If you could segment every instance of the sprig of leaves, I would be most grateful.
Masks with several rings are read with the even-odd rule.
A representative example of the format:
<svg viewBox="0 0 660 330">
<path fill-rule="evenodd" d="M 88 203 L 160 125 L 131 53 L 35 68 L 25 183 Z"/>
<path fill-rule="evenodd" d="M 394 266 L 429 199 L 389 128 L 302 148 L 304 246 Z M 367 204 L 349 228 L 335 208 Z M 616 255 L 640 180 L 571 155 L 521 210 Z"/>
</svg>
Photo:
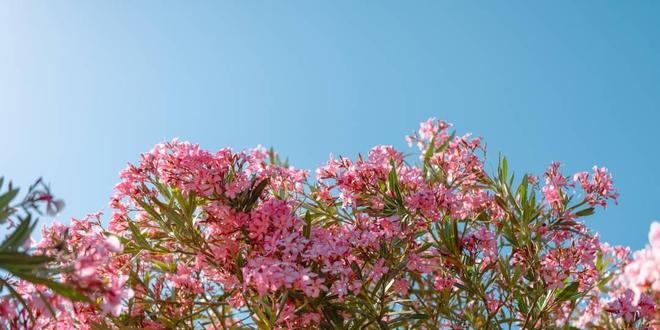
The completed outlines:
<svg viewBox="0 0 660 330">
<path fill-rule="evenodd" d="M 11 278 L 16 278 L 46 287 L 56 293 L 73 300 L 80 301 L 89 300 L 84 296 L 67 285 L 56 281 L 58 271 L 48 266 L 54 259 L 44 255 L 34 255 L 26 243 L 30 238 L 39 220 L 35 215 L 43 215 L 45 208 L 46 213 L 53 214 L 60 210 L 64 202 L 54 199 L 48 186 L 40 179 L 30 186 L 22 200 L 15 202 L 19 195 L 20 189 L 13 186 L 11 182 L 4 187 L 4 178 L 0 178 L 0 224 L 10 223 L 11 230 L 0 244 L 0 269 L 10 275 L 0 281 L 0 293 L 4 292 L 15 299 L 26 308 L 31 319 L 34 320 L 31 310 L 15 288 L 15 282 Z"/>
</svg>

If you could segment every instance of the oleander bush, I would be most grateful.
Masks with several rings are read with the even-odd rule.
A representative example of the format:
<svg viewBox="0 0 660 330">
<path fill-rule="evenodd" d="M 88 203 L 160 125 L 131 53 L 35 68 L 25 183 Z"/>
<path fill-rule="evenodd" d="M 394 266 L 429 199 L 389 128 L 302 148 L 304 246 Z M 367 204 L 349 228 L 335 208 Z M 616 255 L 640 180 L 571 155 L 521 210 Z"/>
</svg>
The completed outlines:
<svg viewBox="0 0 660 330">
<path fill-rule="evenodd" d="M 484 169 L 485 149 L 480 139 L 454 135 L 444 121 L 428 120 L 407 140 L 419 148 L 418 160 L 388 146 L 376 146 L 363 156 L 331 158 L 310 180 L 308 171 L 291 167 L 273 151 L 260 148 L 237 152 L 227 148 L 212 153 L 188 142 L 173 141 L 159 144 L 123 170 L 110 203 L 113 212 L 104 222 L 100 213 L 43 228 L 40 243 L 25 244 L 27 238 L 9 239 L 9 251 L 41 261 L 33 266 L 17 266 L 0 254 L 1 267 L 7 271 L 2 280 L 4 296 L 0 305 L 0 324 L 7 328 L 79 329 L 253 329 L 626 329 L 659 328 L 657 303 L 660 299 L 660 223 L 652 224 L 648 248 L 632 254 L 624 247 L 607 245 L 583 221 L 618 198 L 610 175 L 604 167 L 568 176 L 561 173 L 559 163 L 552 163 L 541 177 L 528 174 L 517 178 L 509 169 L 506 158 L 501 157 L 495 174 Z M 32 220 L 20 220 L 19 228 L 33 226 Z"/>
</svg>

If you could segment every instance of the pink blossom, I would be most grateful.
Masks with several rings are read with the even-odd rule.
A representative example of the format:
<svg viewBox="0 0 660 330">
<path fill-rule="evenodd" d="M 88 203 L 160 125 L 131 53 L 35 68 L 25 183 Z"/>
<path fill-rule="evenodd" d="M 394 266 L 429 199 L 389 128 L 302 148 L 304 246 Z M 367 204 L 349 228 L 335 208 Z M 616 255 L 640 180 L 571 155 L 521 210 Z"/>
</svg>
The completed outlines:
<svg viewBox="0 0 660 330">
<path fill-rule="evenodd" d="M 102 305 L 101 304 L 102 309 L 105 313 L 109 313 L 114 316 L 118 316 L 122 310 L 122 304 L 123 300 L 132 298 L 134 295 L 134 291 L 128 287 L 128 289 L 124 288 L 124 285 L 128 279 L 128 276 L 123 276 L 123 275 L 111 279 L 110 286 L 108 290 L 105 294 Z"/>
<path fill-rule="evenodd" d="M 586 199 L 591 206 L 598 205 L 605 207 L 608 199 L 612 199 L 616 203 L 618 195 L 614 188 L 612 177 L 604 167 L 600 168 L 593 166 L 593 177 L 590 181 L 590 174 L 586 172 L 581 172 L 574 175 L 573 181 L 578 182 L 587 195 L 586 194 Z"/>
<path fill-rule="evenodd" d="M 630 290 L 626 290 L 623 294 L 616 299 L 614 301 L 607 305 L 607 310 L 612 313 L 616 314 L 618 316 L 623 318 L 627 322 L 633 322 L 637 316 L 638 311 L 637 307 L 633 305 L 633 299 L 634 293 Z"/>
<path fill-rule="evenodd" d="M 107 247 L 109 251 L 116 253 L 121 253 L 123 250 L 122 246 L 119 240 L 116 236 L 109 236 L 106 240 L 105 242 Z"/>
<path fill-rule="evenodd" d="M 307 171 L 282 164 L 275 153 L 262 147 L 240 151 L 226 148 L 211 152 L 191 143 L 174 140 L 159 144 L 123 170 L 110 202 L 110 224 L 106 230 L 99 214 L 72 220 L 69 226 L 56 223 L 45 229 L 34 251 L 52 258 L 48 266 L 65 270 L 53 278 L 94 302 L 73 301 L 39 285 L 16 281 L 17 291 L 28 303 L 28 308 L 4 298 L 0 307 L 0 326 L 50 329 L 80 327 L 129 325 L 140 328 L 162 329 L 184 325 L 169 323 L 178 320 L 192 326 L 291 329 L 330 327 L 389 326 L 458 329 L 485 327 L 484 321 L 529 328 L 546 328 L 573 325 L 583 328 L 599 326 L 598 322 L 635 327 L 649 327 L 657 312 L 655 305 L 660 286 L 659 272 L 660 224 L 652 224 L 648 246 L 630 259 L 628 249 L 606 245 L 578 217 L 585 205 L 604 205 L 617 197 L 610 174 L 603 168 L 575 174 L 572 181 L 559 172 L 560 163 L 552 163 L 545 172 L 543 188 L 538 186 L 538 178 L 530 174 L 522 185 L 497 178 L 484 169 L 485 149 L 481 139 L 467 134 L 455 136 L 446 122 L 429 119 L 407 141 L 421 150 L 417 164 L 391 145 L 379 145 L 354 158 L 332 157 L 315 171 L 317 180 L 309 180 Z M 579 292 L 580 301 L 557 301 L 566 288 Z M 584 192 L 584 200 L 572 189 L 577 183 Z M 34 323 L 28 320 L 27 310 L 36 315 Z M 543 313 L 535 313 L 543 305 Z"/>
<path fill-rule="evenodd" d="M 409 282 L 405 279 L 397 279 L 393 284 L 393 289 L 397 292 L 402 295 L 407 295 L 409 291 L 410 286 Z"/>
<path fill-rule="evenodd" d="M 387 266 L 383 266 L 385 260 L 381 258 L 376 263 L 373 267 L 370 274 L 369 275 L 369 280 L 373 282 L 378 282 L 382 277 L 384 275 L 388 272 L 389 268 Z"/>
</svg>

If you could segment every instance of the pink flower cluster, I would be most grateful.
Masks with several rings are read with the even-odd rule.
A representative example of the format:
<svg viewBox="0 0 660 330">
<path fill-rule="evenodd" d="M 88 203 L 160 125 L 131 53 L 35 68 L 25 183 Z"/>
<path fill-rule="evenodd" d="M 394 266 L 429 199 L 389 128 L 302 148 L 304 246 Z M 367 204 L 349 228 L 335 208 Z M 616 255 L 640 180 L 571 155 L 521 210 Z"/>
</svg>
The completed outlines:
<svg viewBox="0 0 660 330">
<path fill-rule="evenodd" d="M 541 275 L 549 288 L 553 289 L 562 288 L 568 282 L 575 282 L 579 283 L 579 289 L 584 290 L 594 285 L 599 278 L 599 274 L 596 264 L 602 249 L 598 236 L 592 236 L 587 234 L 586 229 L 580 227 L 584 235 L 573 237 L 568 232 L 562 231 L 555 232 L 548 238 L 553 242 L 554 247 L 548 250 L 546 254 L 542 256 L 541 263 Z"/>
<path fill-rule="evenodd" d="M 123 180 L 117 187 L 118 194 L 110 202 L 115 211 L 109 225 L 116 235 L 135 242 L 141 241 L 128 223 L 140 228 L 146 240 L 158 237 L 158 244 L 170 251 L 167 255 L 158 255 L 141 245 L 142 261 L 133 271 L 142 277 L 152 273 L 154 265 L 148 262 L 149 257 L 174 266 L 173 273 L 136 292 L 133 316 L 167 307 L 145 303 L 175 295 L 181 305 L 193 309 L 199 296 L 212 289 L 229 295 L 232 306 L 252 310 L 257 302 L 252 297 L 280 296 L 286 292 L 296 292 L 310 298 L 324 298 L 339 304 L 347 297 L 381 286 L 383 281 L 392 281 L 392 287 L 404 294 L 411 285 L 405 272 L 392 273 L 392 269 L 407 269 L 410 274 L 429 278 L 429 287 L 435 286 L 437 276 L 443 276 L 449 284 L 454 281 L 442 265 L 436 247 L 413 253 L 424 242 L 416 234 L 444 216 L 452 216 L 463 219 L 486 211 L 502 218 L 502 212 L 486 189 L 476 187 L 477 180 L 484 176 L 482 162 L 475 153 L 480 147 L 479 139 L 451 138 L 446 132 L 446 124 L 428 122 L 435 136 L 427 136 L 424 129 L 420 130 L 419 144 L 423 146 L 433 140 L 438 148 L 445 143 L 445 150 L 434 154 L 430 162 L 445 174 L 440 182 L 428 182 L 420 169 L 404 163 L 403 154 L 389 146 L 379 146 L 372 149 L 366 159 L 360 157 L 355 161 L 346 158 L 332 159 L 317 171 L 318 184 L 311 187 L 309 196 L 302 187 L 307 173 L 272 162 L 263 148 L 237 153 L 225 148 L 214 154 L 202 150 L 196 145 L 174 141 L 156 146 L 150 153 L 144 154 L 138 167 L 131 165 L 120 174 Z M 487 226 L 479 226 L 461 241 L 483 268 L 496 260 L 498 252 L 495 236 Z M 164 210 L 173 203 L 191 215 L 192 222 L 173 224 L 188 226 L 200 234 L 187 241 L 172 234 L 167 221 L 176 216 Z M 286 306 L 304 308 L 303 312 L 285 317 L 283 326 L 294 327 L 298 324 L 313 324 L 322 311 L 313 305 L 292 299 Z M 337 198 L 350 213 L 334 208 Z M 385 247 L 389 258 L 375 258 Z M 295 212 L 307 208 L 307 213 Z"/>
<path fill-rule="evenodd" d="M 629 249 L 622 247 L 610 247 L 606 245 L 601 246 L 605 255 L 609 256 L 608 262 L 614 266 L 616 278 L 607 284 L 593 289 L 590 294 L 590 298 L 584 307 L 582 315 L 574 324 L 583 328 L 589 325 L 615 325 L 621 328 L 660 329 L 660 310 L 656 307 L 660 300 L 660 288 L 658 284 L 658 274 L 660 270 L 660 259 L 654 257 L 654 248 L 657 255 L 660 244 L 660 226 L 657 222 L 652 224 L 649 234 L 649 240 L 651 244 L 644 249 L 637 251 L 630 257 Z"/>
<path fill-rule="evenodd" d="M 122 258 L 116 255 L 122 252 L 122 246 L 117 237 L 102 233 L 100 229 L 100 214 L 95 214 L 82 219 L 73 219 L 71 225 L 65 226 L 56 222 L 42 231 L 42 240 L 36 247 L 37 254 L 55 258 L 57 268 L 71 268 L 70 272 L 61 274 L 60 282 L 70 286 L 87 298 L 87 301 L 71 301 L 51 291 L 44 285 L 35 285 L 24 280 L 19 281 L 18 292 L 28 304 L 18 306 L 17 302 L 9 302 L 11 307 L 0 312 L 0 319 L 13 328 L 34 328 L 55 329 L 70 328 L 91 329 L 91 325 L 107 315 L 118 316 L 125 310 L 124 301 L 133 297 L 133 289 L 126 287 L 127 276 L 122 275 L 117 266 Z M 89 303 L 99 301 L 98 309 Z"/>
<path fill-rule="evenodd" d="M 599 205 L 606 208 L 608 200 L 612 200 L 616 203 L 619 194 L 615 190 L 611 174 L 609 174 L 606 168 L 594 166 L 593 170 L 593 174 L 586 172 L 580 172 L 573 175 L 573 183 L 569 179 L 561 174 L 559 170 L 560 164 L 554 161 L 545 173 L 545 186 L 541 189 L 548 204 L 556 211 L 562 211 L 561 207 L 564 203 L 564 199 L 568 197 L 565 188 L 574 187 L 577 182 L 586 194 L 585 202 L 592 206 Z"/>
<path fill-rule="evenodd" d="M 654 222 L 651 226 L 649 234 L 649 239 L 650 245 L 634 254 L 633 259 L 624 269 L 623 275 L 626 286 L 633 290 L 637 300 L 643 292 L 649 291 L 655 293 L 660 293 L 660 223 Z"/>
<path fill-rule="evenodd" d="M 605 207 L 609 198 L 616 202 L 618 195 L 614 188 L 612 177 L 604 167 L 600 168 L 596 167 L 592 168 L 594 172 L 592 177 L 588 172 L 581 172 L 574 175 L 574 181 L 579 183 L 586 194 L 586 200 L 591 206 L 598 205 Z"/>
<path fill-rule="evenodd" d="M 660 223 L 654 222 L 651 226 L 649 234 L 649 239 L 650 245 L 644 249 L 637 251 L 633 254 L 632 259 L 624 268 L 620 276 L 614 284 L 615 288 L 614 292 L 619 294 L 617 297 L 606 305 L 604 309 L 621 319 L 625 324 L 632 325 L 636 324 L 639 320 L 655 320 L 653 329 L 660 328 L 660 310 L 656 307 L 660 296 Z"/>
<path fill-rule="evenodd" d="M 625 323 L 632 324 L 641 319 L 653 320 L 656 314 L 654 301 L 648 295 L 642 294 L 636 302 L 632 290 L 628 289 L 613 301 L 607 304 L 605 310 L 616 315 L 618 317 L 622 318 Z"/>
<path fill-rule="evenodd" d="M 603 167 L 569 177 L 562 175 L 556 162 L 545 172 L 545 185 L 539 190 L 536 179 L 530 175 L 514 185 L 504 163 L 493 176 L 484 171 L 484 149 L 480 139 L 451 134 L 449 124 L 431 119 L 421 124 L 419 131 L 406 139 L 420 148 L 419 165 L 408 163 L 403 153 L 390 146 L 377 146 L 358 158 L 332 157 L 316 171 L 316 181 L 308 182 L 308 172 L 284 165 L 274 152 L 259 148 L 238 152 L 226 148 L 213 153 L 190 143 L 175 140 L 158 145 L 120 173 L 121 180 L 110 202 L 113 212 L 106 231 L 97 215 L 75 221 L 68 227 L 57 224 L 45 229 L 38 253 L 53 257 L 56 265 L 68 268 L 56 280 L 71 286 L 87 299 L 73 302 L 39 286 L 23 282 L 21 291 L 37 320 L 31 322 L 27 312 L 10 299 L 0 307 L 0 323 L 11 326 L 31 325 L 48 328 L 88 328 L 93 325 L 111 328 L 267 328 L 271 329 L 358 328 L 546 328 L 558 325 L 596 326 L 604 319 L 641 327 L 654 325 L 660 244 L 660 224 L 652 228 L 651 245 L 629 261 L 625 249 L 604 244 L 578 219 L 593 212 L 593 207 L 617 198 L 611 177 Z M 578 183 L 585 193 L 581 201 L 569 189 Z M 56 315 L 40 306 L 39 299 L 48 299 Z M 612 288 L 612 298 L 599 288 Z M 606 281 L 624 272 L 615 282 Z"/>
</svg>

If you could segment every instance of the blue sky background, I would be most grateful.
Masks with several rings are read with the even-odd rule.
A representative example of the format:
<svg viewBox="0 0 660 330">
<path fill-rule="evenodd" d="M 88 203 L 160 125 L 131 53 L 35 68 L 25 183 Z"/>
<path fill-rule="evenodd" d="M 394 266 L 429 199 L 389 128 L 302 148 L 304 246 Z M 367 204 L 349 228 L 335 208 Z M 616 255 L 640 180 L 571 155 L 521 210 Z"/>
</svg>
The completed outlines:
<svg viewBox="0 0 660 330">
<path fill-rule="evenodd" d="M 214 150 L 228 145 L 239 149 L 261 144 L 275 147 L 296 166 L 313 169 L 325 161 L 329 153 L 353 156 L 379 143 L 405 147 L 403 136 L 418 128 L 418 123 L 432 116 L 453 122 L 459 133 L 470 131 L 486 139 L 492 165 L 501 151 L 517 171 L 541 173 L 551 161 L 561 161 L 567 174 L 599 164 L 612 170 L 621 196 L 619 204 L 599 213 L 588 221 L 607 241 L 639 248 L 646 244 L 649 224 L 660 217 L 658 124 L 660 113 L 660 1 L 575 1 L 484 3 L 449 1 L 390 2 L 386 1 L 230 1 L 226 2 L 110 1 L 4 1 L 0 3 L 0 117 L 2 121 L 1 173 L 24 185 L 42 175 L 68 204 L 60 219 L 105 209 L 119 170 L 160 141 L 180 137 Z"/>
</svg>

